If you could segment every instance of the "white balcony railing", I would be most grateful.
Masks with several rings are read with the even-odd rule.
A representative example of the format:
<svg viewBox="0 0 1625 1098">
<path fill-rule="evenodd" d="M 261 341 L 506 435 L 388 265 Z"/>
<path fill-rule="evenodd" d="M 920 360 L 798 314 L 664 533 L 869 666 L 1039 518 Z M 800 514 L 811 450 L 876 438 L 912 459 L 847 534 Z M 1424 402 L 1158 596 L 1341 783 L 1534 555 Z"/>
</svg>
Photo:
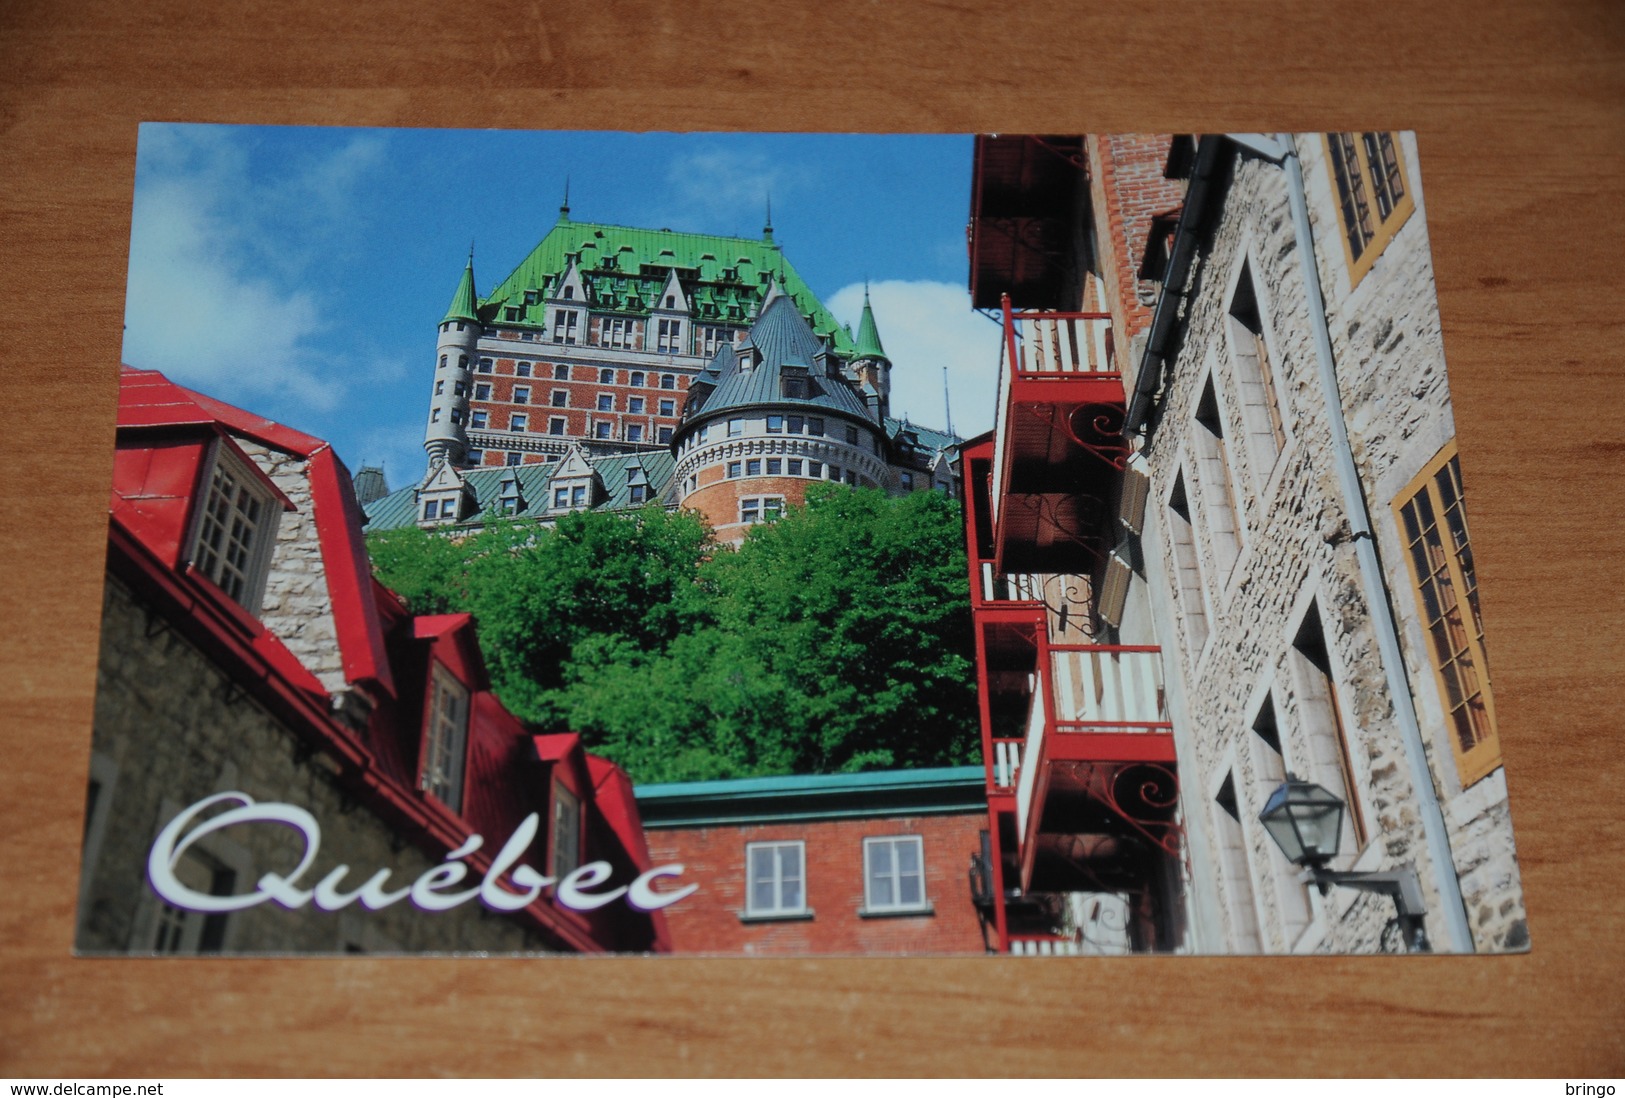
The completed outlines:
<svg viewBox="0 0 1625 1098">
<path fill-rule="evenodd" d="M 1008 790 L 1015 786 L 1020 774 L 1021 763 L 1022 741 L 1015 739 L 998 739 L 993 741 L 994 754 L 992 770 L 994 787 L 1001 790 Z"/>
<path fill-rule="evenodd" d="M 1049 650 L 1053 697 L 1047 696 L 1041 674 L 1032 676 L 1032 691 L 1025 739 L 1020 756 L 1025 763 L 1017 777 L 1016 805 L 1019 834 L 1026 836 L 1041 766 L 1036 763 L 1045 758 L 1044 737 L 1091 733 L 1157 735 L 1171 732 L 1161 675 L 1159 649 L 1105 646 L 1068 646 Z"/>
<path fill-rule="evenodd" d="M 1051 649 L 1054 723 L 1058 732 L 1078 731 L 1153 732 L 1164 730 L 1168 723 L 1159 652 L 1153 649 L 1131 649 L 1083 646 Z"/>
<path fill-rule="evenodd" d="M 1060 378 L 1082 374 L 1108 374 L 1116 371 L 1110 316 L 1105 313 L 1015 313 L 1006 297 L 1004 301 L 1004 338 L 1001 347 L 994 458 L 990 496 L 990 515 L 996 529 L 999 520 L 1008 452 L 1011 404 L 1017 379 Z"/>
<path fill-rule="evenodd" d="M 1011 955 L 1030 956 L 1081 955 L 1084 951 L 1079 943 L 1071 939 L 1011 937 L 1010 950 Z"/>
</svg>

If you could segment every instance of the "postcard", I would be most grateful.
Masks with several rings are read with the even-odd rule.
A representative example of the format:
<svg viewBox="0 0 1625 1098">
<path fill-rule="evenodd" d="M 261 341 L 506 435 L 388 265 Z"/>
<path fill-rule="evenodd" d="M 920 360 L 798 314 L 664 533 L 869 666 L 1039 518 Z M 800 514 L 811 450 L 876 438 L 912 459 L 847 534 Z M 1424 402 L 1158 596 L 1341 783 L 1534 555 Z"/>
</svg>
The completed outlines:
<svg viewBox="0 0 1625 1098">
<path fill-rule="evenodd" d="M 1509 952 L 1529 945 L 1454 428 L 1415 135 L 1396 133 L 898 136 L 341 130 L 152 124 L 140 134 L 101 639 L 75 947 L 80 955 L 345 954 L 1080 955 Z"/>
</svg>

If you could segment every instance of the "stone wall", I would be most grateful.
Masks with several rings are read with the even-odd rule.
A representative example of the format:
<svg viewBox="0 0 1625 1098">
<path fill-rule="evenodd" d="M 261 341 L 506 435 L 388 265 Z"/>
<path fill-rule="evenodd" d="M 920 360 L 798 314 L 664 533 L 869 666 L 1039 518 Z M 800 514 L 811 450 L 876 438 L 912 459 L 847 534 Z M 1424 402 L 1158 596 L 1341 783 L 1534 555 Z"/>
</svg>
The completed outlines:
<svg viewBox="0 0 1625 1098">
<path fill-rule="evenodd" d="M 1219 847 L 1228 825 L 1218 800 L 1227 775 L 1236 806 L 1252 893 L 1249 904 L 1231 902 L 1241 883 L 1220 880 L 1223 919 L 1252 918 L 1265 951 L 1370 952 L 1379 948 L 1392 903 L 1340 888 L 1324 898 L 1304 891 L 1256 819 L 1265 799 L 1287 769 L 1351 796 L 1367 826 L 1364 849 L 1346 848 L 1335 868 L 1378 868 L 1413 861 L 1421 874 L 1430 912 L 1440 910 L 1401 732 L 1396 723 L 1361 582 L 1331 457 L 1330 413 L 1322 397 L 1284 170 L 1249 155 L 1237 155 L 1187 306 L 1187 332 L 1171 370 L 1148 449 L 1153 485 L 1147 523 L 1157 525 L 1162 573 L 1173 578 L 1181 571 L 1172 549 L 1170 497 L 1181 477 L 1189 504 L 1207 630 L 1190 629 L 1194 600 L 1173 600 L 1182 622 L 1162 637 L 1169 671 L 1180 675 L 1195 757 L 1180 760 L 1187 813 L 1205 812 L 1210 847 L 1198 859 L 1215 868 L 1227 864 Z M 1287 438 L 1278 454 L 1256 443 L 1241 420 L 1238 355 L 1228 308 L 1245 265 L 1253 283 Z M 1347 751 L 1345 756 L 1293 639 L 1312 616 L 1323 630 Z M 1252 728 L 1266 700 L 1274 710 L 1280 755 Z M 1199 404 L 1210 381 L 1223 440 L 1215 442 Z M 1226 497 L 1234 500 L 1236 543 L 1228 546 L 1222 514 Z M 1254 937 L 1254 927 L 1229 925 L 1222 938 L 1231 944 Z"/>
<path fill-rule="evenodd" d="M 216 792 L 241 791 L 260 801 L 285 801 L 308 809 L 322 825 L 322 853 L 305 882 L 307 887 L 339 863 L 352 866 L 351 888 L 380 868 L 390 868 L 390 888 L 406 887 L 434 862 L 340 790 L 322 768 L 301 751 L 293 734 L 250 698 L 243 696 L 207 655 L 168 629 L 148 628 L 156 620 L 125 585 L 110 577 L 105 590 L 91 770 L 97 788 L 88 826 L 76 939 L 80 953 L 150 951 L 162 902 L 146 883 L 146 859 L 158 831 L 179 811 Z M 317 953 L 352 951 L 532 951 L 542 949 L 541 936 L 512 918 L 493 915 L 474 902 L 443 913 L 425 914 L 404 901 L 374 913 L 355 905 L 332 914 L 307 907 L 292 912 L 270 903 L 224 916 L 224 952 Z M 199 846 L 237 875 L 233 891 L 247 891 L 265 872 L 293 870 L 302 852 L 303 839 L 290 828 L 263 824 L 224 829 Z"/>
<path fill-rule="evenodd" d="M 281 515 L 259 618 L 279 638 L 334 696 L 347 690 L 314 512 L 307 460 L 239 437 L 235 440 L 297 508 Z"/>
<path fill-rule="evenodd" d="M 1466 788 L 1457 769 L 1416 592 L 1393 508 L 1423 469 L 1453 441 L 1455 434 L 1415 137 L 1408 133 L 1400 136 L 1399 149 L 1415 209 L 1361 279 L 1353 280 L 1339 238 L 1341 231 L 1325 139 L 1319 135 L 1299 137 L 1297 144 L 1303 163 L 1311 222 L 1318 242 L 1317 257 L 1351 445 L 1366 494 L 1435 785 L 1440 796 L 1469 923 L 1478 949 L 1522 948 L 1529 937 L 1512 834 L 1505 775 L 1499 766 Z M 1493 647 L 1494 622 L 1487 623 L 1487 647 Z"/>
</svg>

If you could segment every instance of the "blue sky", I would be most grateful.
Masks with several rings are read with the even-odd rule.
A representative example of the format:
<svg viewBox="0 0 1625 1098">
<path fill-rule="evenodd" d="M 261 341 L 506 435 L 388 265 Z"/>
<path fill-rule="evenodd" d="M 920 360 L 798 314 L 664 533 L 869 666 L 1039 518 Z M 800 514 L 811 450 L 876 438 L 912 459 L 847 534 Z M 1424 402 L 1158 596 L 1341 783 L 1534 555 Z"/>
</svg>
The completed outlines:
<svg viewBox="0 0 1625 1098">
<path fill-rule="evenodd" d="M 776 239 L 806 281 L 839 318 L 855 325 L 868 279 L 883 341 L 893 362 L 893 411 L 932 427 L 943 424 L 943 366 L 948 368 L 955 428 L 967 436 L 991 426 L 997 327 L 968 309 L 964 226 L 968 215 L 971 141 L 965 136 L 706 134 L 337 129 L 146 124 L 139 140 L 123 359 L 329 440 L 351 467 L 383 461 L 393 488 L 423 473 L 422 434 L 436 334 L 472 241 L 478 289 L 485 291 L 511 271 L 555 222 L 567 176 L 573 219 L 741 236 L 760 235 L 769 193 Z"/>
</svg>

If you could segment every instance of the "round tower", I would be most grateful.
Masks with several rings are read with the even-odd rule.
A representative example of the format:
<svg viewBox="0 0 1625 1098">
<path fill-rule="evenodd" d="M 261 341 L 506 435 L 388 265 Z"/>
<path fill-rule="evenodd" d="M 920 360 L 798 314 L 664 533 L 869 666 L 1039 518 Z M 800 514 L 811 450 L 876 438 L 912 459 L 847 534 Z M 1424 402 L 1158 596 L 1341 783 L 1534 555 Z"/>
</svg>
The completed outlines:
<svg viewBox="0 0 1625 1098">
<path fill-rule="evenodd" d="M 431 469 L 441 464 L 460 466 L 465 463 L 468 442 L 465 430 L 468 422 L 476 348 L 482 329 L 478 319 L 471 253 L 448 311 L 439 326 L 430 408 L 424 443 Z"/>
<path fill-rule="evenodd" d="M 756 322 L 742 343 L 721 348 L 710 366 L 691 384 L 684 418 L 673 438 L 676 492 L 680 505 L 703 514 L 720 541 L 738 543 L 754 523 L 770 521 L 789 507 L 804 502 L 807 487 L 819 481 L 891 489 L 892 474 L 884 458 L 884 428 L 803 317 L 773 283 Z"/>
</svg>

